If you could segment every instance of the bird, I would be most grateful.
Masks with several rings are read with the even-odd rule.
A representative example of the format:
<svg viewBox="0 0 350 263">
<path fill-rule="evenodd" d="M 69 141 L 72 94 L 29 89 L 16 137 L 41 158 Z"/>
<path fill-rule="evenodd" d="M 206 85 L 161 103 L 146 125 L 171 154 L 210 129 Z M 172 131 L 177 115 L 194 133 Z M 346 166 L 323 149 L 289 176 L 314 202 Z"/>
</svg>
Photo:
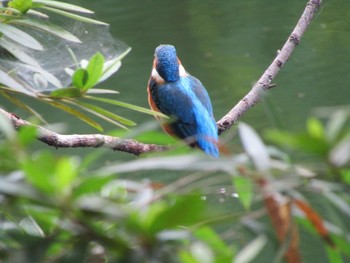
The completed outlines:
<svg viewBox="0 0 350 263">
<path fill-rule="evenodd" d="M 196 147 L 200 149 L 210 156 L 215 157 L 219 157 L 218 142 L 218 129 L 213 114 L 213 110 L 209 94 L 199 79 L 189 74 L 185 69 L 177 55 L 174 45 L 159 45 L 155 50 L 153 65 L 147 88 L 149 105 L 152 110 L 163 113 L 169 117 L 168 121 L 156 116 L 165 132 L 172 136 L 184 140 L 190 147 Z"/>
</svg>

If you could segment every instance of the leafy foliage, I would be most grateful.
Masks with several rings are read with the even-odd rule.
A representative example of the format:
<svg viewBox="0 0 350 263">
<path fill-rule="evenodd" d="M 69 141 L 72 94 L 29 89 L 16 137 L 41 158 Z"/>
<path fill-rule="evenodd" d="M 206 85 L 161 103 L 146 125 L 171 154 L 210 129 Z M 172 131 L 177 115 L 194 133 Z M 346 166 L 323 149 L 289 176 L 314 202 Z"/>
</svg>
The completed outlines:
<svg viewBox="0 0 350 263">
<path fill-rule="evenodd" d="M 329 262 L 346 262 L 350 257 L 348 220 L 350 216 L 348 181 L 339 175 L 348 173 L 347 165 L 334 167 L 329 163 L 313 168 L 312 164 L 294 165 L 276 155 L 278 151 L 275 147 L 267 147 L 254 131 L 244 123 L 242 130 L 249 129 L 249 133 L 240 133 L 246 153 L 214 160 L 201 155 L 151 157 L 122 163 L 111 163 L 99 168 L 99 153 L 93 153 L 83 161 L 80 157 L 62 155 L 46 150 L 33 151 L 31 145 L 35 139 L 35 131 L 32 127 L 15 132 L 10 124 L 2 120 L 1 124 L 3 137 L 1 146 L 0 179 L 1 208 L 0 217 L 1 239 L 0 258 L 6 262 L 38 262 L 42 261 L 63 262 L 88 261 L 93 262 L 261 262 L 281 260 L 291 241 L 280 239 L 281 226 L 288 223 L 293 225 L 301 244 L 296 243 L 296 249 L 304 251 L 303 232 L 323 242 L 323 253 L 328 255 Z M 185 176 L 171 181 L 145 181 L 126 179 L 125 175 L 136 172 L 147 176 L 147 170 L 166 174 L 175 168 Z M 258 163 L 253 159 L 260 154 L 250 152 L 258 142 L 257 149 L 267 153 L 267 164 Z M 340 141 L 350 133 L 345 124 L 335 137 Z M 273 253 L 264 251 L 270 245 L 281 249 Z M 269 224 L 267 218 L 273 221 L 279 219 L 279 225 Z M 318 119 L 312 119 L 319 122 L 318 129 L 326 129 Z M 221 187 L 223 181 L 226 190 L 215 193 Z M 281 200 L 289 201 L 271 208 Z M 289 210 L 292 218 L 282 216 Z M 303 154 L 315 154 L 302 148 Z M 267 195 L 266 188 L 274 190 Z M 266 207 L 268 214 L 260 207 Z M 335 122 L 332 118 L 327 123 Z M 310 134 L 309 127 L 306 134 Z"/>
<path fill-rule="evenodd" d="M 103 98 L 95 96 L 102 94 L 118 94 L 116 90 L 96 89 L 95 86 L 117 72 L 121 65 L 121 61 L 131 49 L 113 39 L 108 32 L 107 24 L 89 17 L 93 12 L 85 8 L 62 2 L 47 0 L 30 1 L 14 0 L 0 10 L 0 61 L 2 65 L 0 71 L 1 94 L 10 101 L 42 119 L 39 113 L 25 105 L 17 98 L 17 94 L 24 94 L 64 111 L 74 116 L 100 131 L 104 130 L 102 126 L 82 111 L 87 112 L 101 119 L 125 129 L 129 126 L 134 126 L 134 122 L 116 114 L 111 113 L 104 109 L 81 101 L 82 97 L 91 100 L 98 100 L 145 113 L 154 115 L 165 116 L 143 108 L 134 106 L 112 99 Z M 83 32 L 87 32 L 98 41 L 88 42 Z M 54 62 L 47 63 L 47 56 L 55 57 Z M 59 21 L 59 17 L 66 17 L 67 19 Z M 53 36 L 49 38 L 44 36 L 48 34 Z M 74 25 L 67 24 L 69 20 Z M 75 28 L 80 28 L 77 32 Z"/>
</svg>

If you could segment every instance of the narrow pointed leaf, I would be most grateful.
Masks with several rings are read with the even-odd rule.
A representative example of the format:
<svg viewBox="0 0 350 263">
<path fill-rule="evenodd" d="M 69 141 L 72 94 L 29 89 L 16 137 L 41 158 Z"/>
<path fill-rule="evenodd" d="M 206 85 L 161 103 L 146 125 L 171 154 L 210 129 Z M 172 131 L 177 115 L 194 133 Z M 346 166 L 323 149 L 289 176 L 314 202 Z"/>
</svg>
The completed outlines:
<svg viewBox="0 0 350 263">
<path fill-rule="evenodd" d="M 95 97 L 91 96 L 86 96 L 84 97 L 90 99 L 94 100 L 99 101 L 110 104 L 115 105 L 122 107 L 127 108 L 140 112 L 148 114 L 165 118 L 167 118 L 169 117 L 159 112 L 156 112 L 152 110 L 131 104 L 115 100 L 106 98 Z"/>
<path fill-rule="evenodd" d="M 53 8 L 63 9 L 69 11 L 84 13 L 88 13 L 90 14 L 94 13 L 94 12 L 85 8 L 71 4 L 57 1 L 45 0 L 33 0 L 33 3 L 37 3 L 42 4 L 46 6 L 55 7 Z"/>
<path fill-rule="evenodd" d="M 112 119 L 121 123 L 122 124 L 129 126 L 135 126 L 136 124 L 136 123 L 132 121 L 115 114 L 100 107 L 90 104 L 76 101 L 77 104 L 83 107 L 85 107 L 102 115 Z"/>
<path fill-rule="evenodd" d="M 45 120 L 39 113 L 29 106 L 16 98 L 5 92 L 1 92 L 0 90 L 0 94 L 3 96 L 12 103 L 17 106 L 25 110 L 34 115 L 43 123 L 47 123 Z"/>
<path fill-rule="evenodd" d="M 105 89 L 90 89 L 85 93 L 88 94 L 119 94 L 119 92 L 115 90 Z"/>
<path fill-rule="evenodd" d="M 14 44 L 9 42 L 3 38 L 0 38 L 0 46 L 7 50 L 9 52 L 19 60 L 25 63 L 33 66 L 40 67 L 39 63 L 34 58 L 30 57 L 30 56 L 15 45 Z"/>
<path fill-rule="evenodd" d="M 43 50 L 43 46 L 34 38 L 25 32 L 17 28 L 7 24 L 1 23 L 0 26 L 0 32 L 2 32 L 5 36 L 14 41 L 26 47 L 36 50 Z"/>
<path fill-rule="evenodd" d="M 18 92 L 23 93 L 30 96 L 35 97 L 36 97 L 36 94 L 32 92 L 31 92 L 25 88 L 8 74 L 3 71 L 0 68 L 0 83 Z"/>
<path fill-rule="evenodd" d="M 93 127 L 102 132 L 103 130 L 103 128 L 96 122 L 84 114 L 64 104 L 52 101 L 48 101 L 49 104 L 53 106 L 63 110 L 68 113 L 76 117 Z"/>
<path fill-rule="evenodd" d="M 101 21 L 100 21 L 83 16 L 78 15 L 68 12 L 54 8 L 48 7 L 46 7 L 45 6 L 40 8 L 59 14 L 76 20 L 83 22 L 95 24 L 100 25 L 108 25 L 108 24 Z"/>
<path fill-rule="evenodd" d="M 81 91 L 78 89 L 74 87 L 68 87 L 70 88 L 66 88 L 55 90 L 54 91 L 50 93 L 50 96 L 58 98 L 63 98 L 76 97 L 80 97 L 81 95 Z"/>
<path fill-rule="evenodd" d="M 48 23 L 46 23 L 32 19 L 18 19 L 16 20 L 12 20 L 11 23 L 30 27 L 37 30 L 41 30 L 69 41 L 77 43 L 81 43 L 81 41 L 75 36 L 69 32 L 62 28 L 56 25 Z"/>
</svg>

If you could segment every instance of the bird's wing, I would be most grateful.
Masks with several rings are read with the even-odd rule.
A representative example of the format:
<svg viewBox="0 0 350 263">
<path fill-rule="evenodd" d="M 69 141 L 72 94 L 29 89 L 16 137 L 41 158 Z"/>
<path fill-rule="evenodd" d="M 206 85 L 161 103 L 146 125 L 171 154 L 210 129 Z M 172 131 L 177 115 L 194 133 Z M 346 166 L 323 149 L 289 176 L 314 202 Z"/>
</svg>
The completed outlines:
<svg viewBox="0 0 350 263">
<path fill-rule="evenodd" d="M 204 87 L 202 83 L 196 78 L 192 76 L 189 76 L 187 77 L 190 83 L 190 87 L 192 87 L 192 90 L 193 92 L 205 108 L 211 116 L 212 114 L 213 116 L 213 112 L 211 103 L 209 95 L 207 91 Z"/>
</svg>

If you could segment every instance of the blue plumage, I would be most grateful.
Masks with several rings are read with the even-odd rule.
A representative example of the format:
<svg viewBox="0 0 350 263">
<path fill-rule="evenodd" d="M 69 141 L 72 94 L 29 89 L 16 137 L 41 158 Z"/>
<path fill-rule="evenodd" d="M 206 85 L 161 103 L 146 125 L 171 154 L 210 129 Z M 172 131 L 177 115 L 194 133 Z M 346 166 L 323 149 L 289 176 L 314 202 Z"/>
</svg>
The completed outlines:
<svg viewBox="0 0 350 263">
<path fill-rule="evenodd" d="M 218 147 L 218 136 L 216 123 L 214 119 L 209 95 L 200 81 L 186 72 L 177 57 L 175 47 L 168 45 L 161 45 L 156 50 L 154 66 L 148 87 L 149 98 L 149 102 L 152 109 L 159 111 L 171 117 L 171 121 L 163 125 L 164 130 L 170 134 L 185 140 L 189 145 L 198 147 L 208 154 L 217 157 L 219 156 Z"/>
</svg>

